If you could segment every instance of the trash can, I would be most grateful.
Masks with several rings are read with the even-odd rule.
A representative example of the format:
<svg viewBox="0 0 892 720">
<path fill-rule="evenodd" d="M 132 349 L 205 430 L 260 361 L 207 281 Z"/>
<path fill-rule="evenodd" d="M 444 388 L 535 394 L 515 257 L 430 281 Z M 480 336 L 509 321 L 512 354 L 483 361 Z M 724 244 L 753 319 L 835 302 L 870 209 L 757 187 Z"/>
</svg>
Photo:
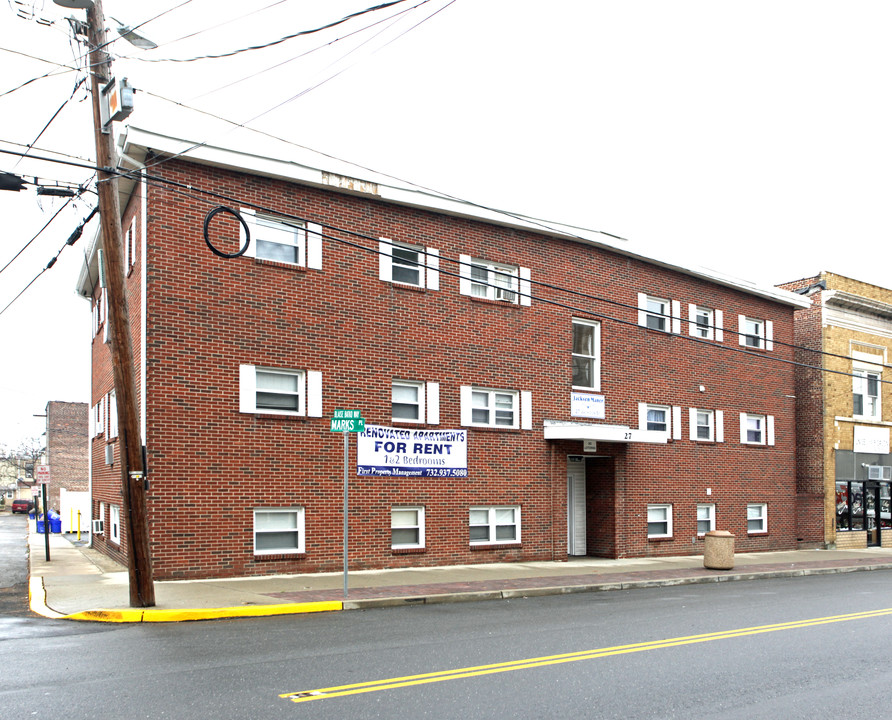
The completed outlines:
<svg viewBox="0 0 892 720">
<path fill-rule="evenodd" d="M 44 526 L 44 522 L 43 515 L 39 515 L 37 519 L 36 524 L 36 534 L 44 534 L 45 531 Z"/>
<path fill-rule="evenodd" d="M 53 533 L 57 533 L 61 534 L 61 517 L 57 514 L 51 513 L 49 514 L 50 532 Z"/>
<path fill-rule="evenodd" d="M 726 570 L 734 569 L 734 535 L 727 531 L 710 531 L 705 534 L 704 543 L 704 555 L 703 559 L 704 567 L 709 569 Z"/>
</svg>

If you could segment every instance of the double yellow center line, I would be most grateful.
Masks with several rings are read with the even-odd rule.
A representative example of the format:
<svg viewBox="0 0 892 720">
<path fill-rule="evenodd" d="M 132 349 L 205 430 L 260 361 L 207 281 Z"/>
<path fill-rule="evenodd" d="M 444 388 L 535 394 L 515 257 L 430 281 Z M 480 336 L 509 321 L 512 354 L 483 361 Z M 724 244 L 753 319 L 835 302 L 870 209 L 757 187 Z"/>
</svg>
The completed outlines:
<svg viewBox="0 0 892 720">
<path fill-rule="evenodd" d="M 415 675 L 301 691 L 283 693 L 279 697 L 297 702 L 325 699 L 432 683 L 549 666 L 578 661 L 714 641 L 849 621 L 866 619 L 892 615 L 892 608 L 737 629 L 719 632 L 602 648 L 485 665 L 474 666 Z"/>
</svg>

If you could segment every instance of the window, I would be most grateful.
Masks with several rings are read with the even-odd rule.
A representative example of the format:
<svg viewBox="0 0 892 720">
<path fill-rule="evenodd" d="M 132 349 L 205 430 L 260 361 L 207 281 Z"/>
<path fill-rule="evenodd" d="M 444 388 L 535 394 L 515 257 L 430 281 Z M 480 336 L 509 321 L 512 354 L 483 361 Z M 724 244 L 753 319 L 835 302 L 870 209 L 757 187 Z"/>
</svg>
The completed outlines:
<svg viewBox="0 0 892 720">
<path fill-rule="evenodd" d="M 692 430 L 692 439 L 704 441 L 713 441 L 715 438 L 715 419 L 714 412 L 710 410 L 706 410 L 694 409 L 691 415 L 693 421 Z"/>
<path fill-rule="evenodd" d="M 129 272 L 136 260 L 136 240 L 135 221 L 132 220 L 126 232 L 124 240 L 124 246 L 125 256 L 124 265 L 125 273 Z"/>
<path fill-rule="evenodd" d="M 698 536 L 702 536 L 707 533 L 715 530 L 715 504 L 697 504 L 697 532 Z"/>
<path fill-rule="evenodd" d="M 672 537 L 672 506 L 668 504 L 647 505 L 647 533 L 649 538 Z"/>
<path fill-rule="evenodd" d="M 423 422 L 424 414 L 424 389 L 422 383 L 413 382 L 393 381 L 392 386 L 392 418 L 396 421 Z"/>
<path fill-rule="evenodd" d="M 645 326 L 651 329 L 662 331 L 668 331 L 669 301 L 651 297 L 646 297 L 646 315 Z"/>
<path fill-rule="evenodd" d="M 106 397 L 107 407 L 107 434 L 106 439 L 111 440 L 118 437 L 118 413 L 116 399 L 116 394 L 115 390 L 111 390 Z"/>
<path fill-rule="evenodd" d="M 853 415 L 862 417 L 876 419 L 880 419 L 880 390 L 881 374 L 877 372 L 872 372 L 865 370 L 853 369 Z"/>
<path fill-rule="evenodd" d="M 741 413 L 740 417 L 741 427 L 741 443 L 745 444 L 762 445 L 774 445 L 774 417 L 759 414 Z"/>
<path fill-rule="evenodd" d="M 763 533 L 767 532 L 767 504 L 761 503 L 757 504 L 747 504 L 747 533 Z"/>
<path fill-rule="evenodd" d="M 773 322 L 738 315 L 738 322 L 739 344 L 748 348 L 771 350 L 773 349 Z"/>
<path fill-rule="evenodd" d="M 312 417 L 322 417 L 322 404 L 321 373 L 257 367 L 252 365 L 241 365 L 240 370 L 240 412 L 285 415 L 306 415 Z"/>
<path fill-rule="evenodd" d="M 471 423 L 475 425 L 498 427 L 516 427 L 517 403 L 517 394 L 513 392 L 475 389 L 472 392 Z"/>
<path fill-rule="evenodd" d="M 520 542 L 520 508 L 516 506 L 510 507 L 474 507 L 470 509 L 469 516 L 470 544 L 476 545 Z"/>
<path fill-rule="evenodd" d="M 572 325 L 573 335 L 572 360 L 572 385 L 576 387 L 596 390 L 600 389 L 600 323 L 577 319 L 573 319 Z"/>
<path fill-rule="evenodd" d="M 392 507 L 391 512 L 391 545 L 393 549 L 408 548 L 423 548 L 425 543 L 424 532 L 424 507 Z"/>
<path fill-rule="evenodd" d="M 648 406 L 647 412 L 646 429 L 651 431 L 668 432 L 669 427 L 668 408 L 652 406 Z"/>
<path fill-rule="evenodd" d="M 691 336 L 710 340 L 714 339 L 719 341 L 723 341 L 723 332 L 721 328 L 722 320 L 722 312 L 694 304 L 688 305 L 689 313 L 689 328 Z"/>
<path fill-rule="evenodd" d="M 301 553 L 305 552 L 304 541 L 304 508 L 283 508 L 281 509 L 254 509 L 254 555 L 293 553 Z"/>
<path fill-rule="evenodd" d="M 433 382 L 428 383 L 412 381 L 394 380 L 391 386 L 391 396 L 392 420 L 396 422 L 413 422 L 433 424 L 439 424 L 439 383 Z"/>
<path fill-rule="evenodd" d="M 120 508 L 115 505 L 109 505 L 109 539 L 116 544 L 120 544 L 121 540 L 120 515 Z"/>
<path fill-rule="evenodd" d="M 486 260 L 475 259 L 468 255 L 460 255 L 459 280 L 460 294 L 469 296 L 527 306 L 531 305 L 530 288 L 530 280 L 531 274 L 529 269 L 512 265 L 494 263 Z"/>
<path fill-rule="evenodd" d="M 394 242 L 382 237 L 379 242 L 379 278 L 384 281 L 433 290 L 439 290 L 439 250 Z"/>
</svg>

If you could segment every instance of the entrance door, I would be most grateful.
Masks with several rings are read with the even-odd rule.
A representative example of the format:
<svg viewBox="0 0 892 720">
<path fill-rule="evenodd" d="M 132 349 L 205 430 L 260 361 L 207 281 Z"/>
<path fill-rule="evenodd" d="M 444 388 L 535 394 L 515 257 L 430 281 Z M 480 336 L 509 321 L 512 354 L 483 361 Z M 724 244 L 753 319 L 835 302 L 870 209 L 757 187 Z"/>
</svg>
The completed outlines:
<svg viewBox="0 0 892 720">
<path fill-rule="evenodd" d="M 574 556 L 583 556 L 587 555 L 586 536 L 586 484 L 585 461 L 584 457 L 577 457 L 569 456 L 567 460 L 567 476 L 568 498 L 567 502 L 568 516 L 568 554 Z"/>
<path fill-rule="evenodd" d="M 881 527 L 883 523 L 882 512 L 883 504 L 885 500 L 886 513 L 888 516 L 889 497 L 881 497 L 881 484 L 868 482 L 865 486 L 865 524 L 867 532 L 867 547 L 881 547 Z M 887 486 L 883 495 L 888 496 Z"/>
</svg>

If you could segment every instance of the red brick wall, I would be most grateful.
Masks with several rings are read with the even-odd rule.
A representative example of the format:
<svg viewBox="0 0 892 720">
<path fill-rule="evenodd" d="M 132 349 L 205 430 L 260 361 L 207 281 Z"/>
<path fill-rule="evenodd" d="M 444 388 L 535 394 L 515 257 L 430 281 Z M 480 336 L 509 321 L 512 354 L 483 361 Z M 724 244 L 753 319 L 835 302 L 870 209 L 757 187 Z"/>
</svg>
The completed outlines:
<svg viewBox="0 0 892 720">
<path fill-rule="evenodd" d="M 608 424 L 636 426 L 638 401 L 683 407 L 684 438 L 664 445 L 605 445 L 613 466 L 613 543 L 597 550 L 619 557 L 702 553 L 696 540 L 696 503 L 715 502 L 719 528 L 735 532 L 739 551 L 790 548 L 796 544 L 795 432 L 792 366 L 773 359 L 792 359 L 792 350 L 777 343 L 773 352 L 737 353 L 736 314 L 773 320 L 776 340 L 792 342 L 794 313 L 789 307 L 614 253 L 528 232 L 383 203 L 367 196 L 352 196 L 172 161 L 151 168 L 154 174 L 364 235 L 325 232 L 374 249 L 380 236 L 440 250 L 440 291 L 410 289 L 378 280 L 378 255 L 325 239 L 322 270 L 304 270 L 242 258 L 224 261 L 208 252 L 201 234 L 205 214 L 213 205 L 151 184 L 148 191 L 147 443 L 150 478 L 149 512 L 154 570 L 157 579 L 337 570 L 341 568 L 342 436 L 328 431 L 332 408 L 359 407 L 368 424 L 391 425 L 390 384 L 395 378 L 440 382 L 441 428 L 460 428 L 459 386 L 471 385 L 533 392 L 533 430 L 469 429 L 467 479 L 406 479 L 355 477 L 355 439 L 351 439 L 351 568 L 548 559 L 566 558 L 566 454 L 582 454 L 581 442 L 546 443 L 542 420 L 570 420 L 572 316 L 602 319 L 602 385 Z M 238 403 L 238 365 L 243 364 L 322 371 L 324 418 L 298 418 L 241 414 Z M 627 304 L 623 307 L 534 285 L 531 308 L 479 301 L 459 294 L 456 261 L 460 254 L 532 268 L 532 279 Z M 689 302 L 722 309 L 726 321 L 724 343 L 698 343 L 636 326 L 638 291 L 681 301 L 685 318 Z M 300 557 L 253 556 L 253 508 L 293 506 L 306 509 L 306 553 Z M 477 504 L 516 504 L 522 507 L 522 545 L 469 548 L 468 507 Z M 390 550 L 389 508 L 399 503 L 426 507 L 426 550 L 400 555 Z M 725 410 L 725 442 L 706 444 L 687 440 L 687 407 Z M 743 446 L 739 441 L 738 412 L 774 415 L 777 441 L 774 447 Z M 96 501 L 119 502 L 121 481 L 98 454 L 104 442 L 93 441 Z M 658 542 L 646 538 L 646 504 L 672 502 L 675 534 Z M 768 534 L 746 535 L 746 502 L 768 502 Z M 107 352 L 94 341 L 94 401 L 108 381 Z M 237 234 L 236 224 L 219 215 L 214 237 Z"/>
<path fill-rule="evenodd" d="M 87 491 L 89 487 L 88 446 L 88 407 L 86 403 L 75 403 L 52 401 L 47 404 L 47 459 L 51 472 L 51 479 L 49 487 L 49 508 L 60 510 L 60 487 L 72 491 Z"/>
</svg>

